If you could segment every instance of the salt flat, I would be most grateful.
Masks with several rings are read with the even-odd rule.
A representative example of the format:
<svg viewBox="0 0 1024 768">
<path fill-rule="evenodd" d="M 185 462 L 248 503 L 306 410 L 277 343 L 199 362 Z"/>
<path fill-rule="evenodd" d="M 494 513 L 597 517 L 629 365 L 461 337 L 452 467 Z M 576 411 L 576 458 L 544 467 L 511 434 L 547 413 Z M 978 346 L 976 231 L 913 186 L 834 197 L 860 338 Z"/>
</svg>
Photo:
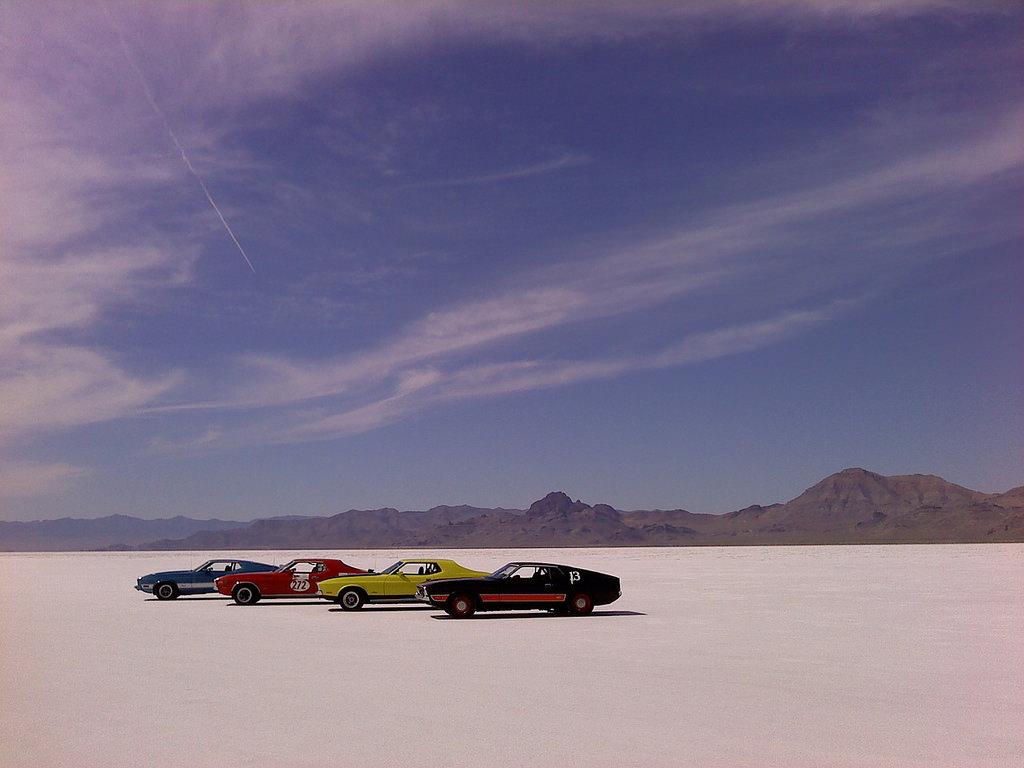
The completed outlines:
<svg viewBox="0 0 1024 768">
<path fill-rule="evenodd" d="M 377 607 L 347 614 L 324 602 L 267 601 L 245 609 L 222 599 L 190 598 L 162 604 L 132 589 L 136 575 L 188 566 L 220 553 L 0 554 L 0 766 L 398 766 L 1012 766 L 1024 759 L 1024 545 L 882 546 L 438 552 L 487 570 L 523 556 L 605 570 L 623 578 L 623 599 L 587 618 L 491 614 L 467 621 L 440 619 L 429 608 Z M 254 559 L 280 563 L 298 554 L 338 556 L 355 565 L 379 568 L 410 552 L 250 552 Z"/>
</svg>

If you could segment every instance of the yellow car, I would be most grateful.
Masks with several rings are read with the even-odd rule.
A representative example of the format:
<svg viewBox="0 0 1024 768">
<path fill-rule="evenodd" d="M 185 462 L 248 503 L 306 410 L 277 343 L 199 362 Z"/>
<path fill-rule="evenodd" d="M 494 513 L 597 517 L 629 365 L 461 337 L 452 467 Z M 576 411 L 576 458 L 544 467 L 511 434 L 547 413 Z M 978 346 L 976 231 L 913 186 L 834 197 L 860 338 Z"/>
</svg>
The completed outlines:
<svg viewBox="0 0 1024 768">
<path fill-rule="evenodd" d="M 416 587 L 425 582 L 438 579 L 469 578 L 487 576 L 487 572 L 467 569 L 451 560 L 443 559 L 407 559 L 400 560 L 379 573 L 353 574 L 324 580 L 318 584 L 319 597 L 338 602 L 344 610 L 357 610 L 367 603 L 384 603 L 415 602 Z"/>
</svg>

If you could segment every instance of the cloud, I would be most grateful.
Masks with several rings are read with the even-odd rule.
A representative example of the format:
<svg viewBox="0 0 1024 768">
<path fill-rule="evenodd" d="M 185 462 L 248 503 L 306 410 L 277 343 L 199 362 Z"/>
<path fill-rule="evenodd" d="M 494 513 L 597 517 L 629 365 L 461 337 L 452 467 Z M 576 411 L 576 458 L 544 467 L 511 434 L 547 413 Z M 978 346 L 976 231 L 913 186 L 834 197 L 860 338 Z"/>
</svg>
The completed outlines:
<svg viewBox="0 0 1024 768">
<path fill-rule="evenodd" d="M 340 2 L 244 3 L 228 6 L 178 1 L 163 3 L 111 2 L 106 5 L 125 31 L 126 41 L 153 86 L 154 96 L 173 113 L 182 109 L 246 104 L 259 99 L 288 96 L 311 79 L 330 73 L 356 70 L 373 62 L 445 42 L 504 41 L 527 45 L 560 45 L 566 40 L 615 40 L 682 30 L 692 34 L 716 23 L 789 26 L 795 24 L 844 24 L 852 19 L 868 21 L 938 13 L 960 15 L 997 14 L 1013 8 L 1013 4 L 978 0 L 701 0 L 685 3 L 562 0 L 558 2 L 517 4 L 442 0 L 412 4 L 397 2 Z M 91 4 L 59 4 L 59 13 L 45 3 L 7 3 L 0 7 L 0 40 L 12 72 L 25 70 L 24 55 L 48 52 L 50 60 L 102 61 L 112 72 L 122 68 L 115 30 L 101 7 Z M 48 74 L 55 81 L 87 77 L 87 72 Z M 67 97 L 82 98 L 81 89 L 64 87 Z M 49 23 L 39 25 L 40 14 L 45 14 Z"/>
<path fill-rule="evenodd" d="M 224 431 L 221 427 L 211 427 L 199 435 L 185 438 L 169 438 L 162 436 L 152 437 L 149 444 L 150 449 L 157 453 L 173 453 L 188 452 L 207 448 L 216 444 L 223 437 Z"/>
<path fill-rule="evenodd" d="M 284 432 L 322 429 L 335 434 L 393 421 L 433 401 L 571 383 L 658 365 L 680 365 L 772 342 L 781 327 L 789 334 L 818 323 L 814 312 L 787 310 L 756 324 L 685 336 L 680 345 L 645 358 L 551 362 L 509 359 L 508 343 L 574 325 L 647 310 L 688 295 L 704 295 L 753 276 L 784 277 L 793 264 L 778 252 L 799 248 L 798 231 L 864 209 L 911 201 L 934 214 L 935 228 L 905 231 L 902 246 L 939 242 L 962 226 L 936 198 L 997 179 L 1021 165 L 1021 114 L 1015 111 L 988 132 L 881 161 L 871 168 L 707 212 L 700 220 L 669 224 L 659 237 L 626 238 L 616 246 L 569 245 L 550 256 L 546 267 L 511 275 L 489 293 L 428 311 L 385 341 L 358 352 L 306 359 L 259 352 L 239 357 L 210 388 L 195 393 L 186 374 L 169 369 L 140 376 L 94 332 L 118 308 L 141 307 L 161 291 L 188 284 L 205 238 L 223 235 L 190 184 L 119 50 L 116 31 L 96 6 L 0 4 L 0 80 L 5 96 L 0 125 L 0 441 L 176 406 L 279 410 Z M 110 4 L 143 76 L 199 168 L 216 174 L 254 167 L 256 161 L 225 138 L 250 106 L 272 98 L 293 97 L 316 78 L 345 76 L 382 59 L 421 54 L 435 44 L 510 42 L 520 45 L 560 45 L 565 39 L 608 40 L 680 29 L 697 34 L 717 23 L 838 24 L 930 13 L 999 13 L 1005 5 L 937 0 L 785 0 L 694 3 L 388 3 Z M 427 186 L 474 186 L 558 172 L 588 161 L 582 154 L 568 153 L 548 161 L 428 182 Z M 816 290 L 834 289 L 840 269 L 817 266 L 827 255 L 804 255 L 799 266 L 817 277 Z M 289 410 L 319 399 L 331 400 L 320 423 Z M 775 309 L 808 304 L 792 287 L 769 297 Z M 207 435 L 183 443 L 198 447 L 222 442 L 230 435 Z M 466 358 L 484 349 L 501 360 L 483 365 Z M 155 449 L 172 449 L 174 441 L 156 439 Z M 872 247 L 887 256 L 885 234 Z"/>
<path fill-rule="evenodd" d="M 64 463 L 9 462 L 0 464 L 0 498 L 31 496 L 59 492 L 70 481 L 88 474 L 88 469 Z"/>
<path fill-rule="evenodd" d="M 691 334 L 676 345 L 650 354 L 600 360 L 519 360 L 500 363 L 459 367 L 447 372 L 435 370 L 416 387 L 398 386 L 393 394 L 362 406 L 332 414 L 322 414 L 295 427 L 275 439 L 284 442 L 334 438 L 364 432 L 396 422 L 433 405 L 449 401 L 514 394 L 520 392 L 566 386 L 624 375 L 630 372 L 671 368 L 755 350 L 771 345 L 822 324 L 853 303 L 848 301 L 837 301 L 825 306 L 809 310 L 790 310 L 766 319 Z"/>
<path fill-rule="evenodd" d="M 138 304 L 157 290 L 181 285 L 189 281 L 196 250 L 180 243 L 174 250 L 134 243 L 111 245 L 104 242 L 110 227 L 137 214 L 135 193 L 150 185 L 162 186 L 174 177 L 132 160 L 117 165 L 97 151 L 68 141 L 50 111 L 54 105 L 45 96 L 35 101 L 14 98 L 0 114 L 0 183 L 4 192 L 0 197 L 0 399 L 0 446 L 19 436 L 128 416 L 170 389 L 180 376 L 174 374 L 135 376 L 121 368 L 112 352 L 87 344 L 82 336 L 114 308 Z"/>
<path fill-rule="evenodd" d="M 173 371 L 162 376 L 140 377 L 120 369 L 112 354 L 70 342 L 63 334 L 88 328 L 110 307 L 138 300 L 155 286 L 181 280 L 179 269 L 184 267 L 157 250 L 141 248 L 108 250 L 50 259 L 20 257 L 8 252 L 0 254 L 0 396 L 0 444 L 15 435 L 98 422 L 129 415 L 168 391 L 181 377 Z"/>
<path fill-rule="evenodd" d="M 492 173 L 448 179 L 421 182 L 402 185 L 400 189 L 436 188 L 484 185 L 502 181 L 516 180 L 547 174 L 569 168 L 581 166 L 590 162 L 590 158 L 586 155 L 575 153 L 568 153 L 551 160 L 509 169 Z"/>
<path fill-rule="evenodd" d="M 853 278 L 877 283 L 923 245 L 943 246 L 965 226 L 955 213 L 969 187 L 1001 178 L 1024 163 L 1023 122 L 1010 117 L 988 132 L 937 148 L 924 148 L 916 155 L 867 171 L 711 211 L 694 225 L 639 242 L 621 244 L 605 253 L 567 254 L 550 266 L 512 276 L 489 297 L 460 302 L 426 313 L 388 341 L 365 351 L 321 360 L 305 361 L 270 355 L 246 355 L 238 361 L 244 372 L 232 398 L 190 406 L 264 408 L 329 397 L 364 395 L 409 367 L 451 359 L 571 325 L 646 310 L 690 294 L 705 294 L 743 280 L 780 281 L 783 287 L 775 302 L 801 300 L 801 293 L 835 290 Z M 928 220 L 928 227 L 890 227 L 872 234 L 869 245 L 878 258 L 839 259 L 815 249 L 822 233 L 871 209 L 897 210 L 908 199 L 914 202 L 912 221 Z M 793 261 L 811 225 L 819 233 L 811 252 Z M 827 251 L 860 246 L 827 240 Z M 795 271 L 807 274 L 801 281 L 786 277 Z M 694 354 L 693 347 L 675 352 L 684 357 Z"/>
</svg>

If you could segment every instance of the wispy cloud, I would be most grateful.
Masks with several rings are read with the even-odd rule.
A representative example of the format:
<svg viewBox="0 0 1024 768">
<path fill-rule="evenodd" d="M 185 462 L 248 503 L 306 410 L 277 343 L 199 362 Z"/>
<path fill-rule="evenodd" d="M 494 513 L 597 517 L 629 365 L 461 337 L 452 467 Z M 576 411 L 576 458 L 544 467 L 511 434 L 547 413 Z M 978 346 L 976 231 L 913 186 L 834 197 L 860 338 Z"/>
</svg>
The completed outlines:
<svg viewBox="0 0 1024 768">
<path fill-rule="evenodd" d="M 883 234 L 876 233 L 871 246 L 883 261 L 862 258 L 853 263 L 831 264 L 824 254 L 810 253 L 795 262 L 786 249 L 799 246 L 806 225 L 821 227 L 834 220 L 846 221 L 864 209 L 914 200 L 916 221 L 923 206 L 931 206 L 933 220 L 944 224 L 911 231 L 896 227 L 893 232 L 900 250 L 912 252 L 925 243 L 940 244 L 965 226 L 949 209 L 950 198 L 983 181 L 996 178 L 1024 164 L 1021 122 L 1009 118 L 990 132 L 938 148 L 923 149 L 918 156 L 901 159 L 885 167 L 793 191 L 786 191 L 708 213 L 703 222 L 650 240 L 624 244 L 605 253 L 568 258 L 548 267 L 512 277 L 491 297 L 459 303 L 427 313 L 389 342 L 363 352 L 311 362 L 261 354 L 241 358 L 245 382 L 229 400 L 204 404 L 208 407 L 272 407 L 318 398 L 364 394 L 408 368 L 459 357 L 477 349 L 500 346 L 510 340 L 574 324 L 636 312 L 689 294 L 706 293 L 739 280 L 791 274 L 794 269 L 812 272 L 811 289 L 825 292 L 850 279 L 852 270 L 859 270 L 861 279 L 877 280 L 899 265 Z M 801 299 L 796 288 L 775 298 L 783 302 Z M 844 244 L 831 241 L 828 250 L 841 249 Z"/>
<path fill-rule="evenodd" d="M 400 385 L 388 396 L 356 408 L 311 419 L 274 438 L 285 442 L 333 438 L 367 431 L 391 424 L 436 404 L 457 400 L 497 396 L 570 385 L 624 375 L 630 372 L 677 367 L 763 348 L 824 323 L 851 303 L 844 301 L 809 310 L 790 310 L 762 320 L 691 334 L 669 348 L 644 355 L 598 360 L 518 360 L 482 365 L 470 365 L 443 372 L 435 368 L 418 373 L 415 386 Z"/>
<path fill-rule="evenodd" d="M 63 87 L 75 92 L 76 84 L 35 88 L 33 80 L 16 76 L 28 63 L 10 59 L 24 49 L 24 38 L 11 42 L 19 26 L 0 22 L 7 45 L 0 57 L 0 82 L 7 95 L 0 117 L 0 360 L 0 482 L 7 494 L 29 495 L 46 492 L 84 473 L 81 468 L 61 463 L 39 463 L 18 459 L 33 436 L 134 415 L 182 380 L 179 372 L 158 366 L 148 373 L 130 372 L 116 353 L 91 339 L 89 334 L 113 309 L 139 306 L 155 292 L 188 283 L 197 254 L 194 246 L 178 240 L 171 249 L 155 227 L 136 219 L 146 192 L 172 184 L 177 174 L 131 150 L 132 126 L 127 125 L 126 142 L 115 152 L 101 132 L 94 133 L 94 104 L 83 107 L 81 93 L 64 95 Z M 111 238 L 112 228 L 125 220 L 136 220 L 132 238 Z M 2 12 L 9 21 L 18 11 L 8 6 Z"/>
<path fill-rule="evenodd" d="M 485 174 L 411 183 L 402 185 L 399 189 L 436 188 L 473 186 L 490 184 L 503 181 L 509 181 L 549 174 L 555 172 L 566 169 L 585 165 L 592 160 L 584 154 L 574 153 L 567 153 L 551 160 L 545 161 Z"/>
<path fill-rule="evenodd" d="M 271 412 L 279 423 L 270 439 L 340 435 L 395 421 L 435 403 L 567 384 L 653 368 L 689 364 L 770 344 L 830 319 L 836 308 L 790 286 L 767 297 L 766 319 L 686 334 L 677 345 L 641 355 L 588 360 L 526 359 L 508 343 L 574 325 L 648 310 L 689 295 L 702 296 L 756 275 L 784 281 L 793 272 L 815 273 L 814 289 L 829 295 L 854 266 L 826 267 L 828 253 L 794 255 L 802 228 L 911 200 L 939 224 L 901 232 L 901 248 L 948 239 L 962 226 L 948 204 L 936 201 L 1019 170 L 1024 154 L 1019 110 L 983 134 L 957 134 L 905 157 L 879 157 L 876 165 L 705 212 L 699 220 L 665 223 L 659 236 L 629 236 L 616 246 L 567 244 L 540 268 L 510 273 L 487 293 L 427 310 L 381 343 L 310 359 L 258 351 L 226 363 L 199 386 L 187 373 L 157 363 L 140 374 L 94 332 L 109 314 L 190 282 L 207 234 L 219 227 L 208 211 L 165 205 L 187 181 L 145 102 L 140 101 L 118 51 L 117 33 L 100 10 L 87 4 L 50 8 L 11 3 L 0 6 L 0 82 L 6 95 L 0 119 L 0 444 L 8 452 L 17 438 L 174 407 L 248 408 Z M 593 3 L 563 2 L 517 5 L 482 3 L 245 4 L 229 7 L 190 3 L 112 3 L 144 82 L 193 151 L 197 167 L 232 172 L 249 163 L 227 139 L 239 114 L 251 125 L 253 103 L 293 96 L 318 77 L 358 71 L 380 58 L 422 51 L 435 41 L 512 41 L 530 46 L 658 33 L 673 24 L 692 33 L 720 21 L 781 24 L 843 24 L 930 12 L 1000 13 L 1002 5 L 946 0 L 778 0 L 711 3 Z M 584 154 L 571 153 L 493 171 L 414 183 L 423 187 L 475 187 L 563 172 L 591 161 Z M 40 488 L 76 473 L 74 466 L 7 463 L 11 487 Z M 189 439 L 153 438 L 153 451 L 198 448 L 231 441 L 230 430 L 218 428 Z M 894 231 L 874 236 L 872 270 L 891 255 Z M 314 401 L 323 411 L 317 418 L 292 410 Z M 372 206 L 345 215 L 372 222 Z M 280 193 L 290 185 L 275 179 L 260 182 Z M 173 228 L 153 210 L 181 218 Z M 483 350 L 498 361 L 483 363 L 473 355 Z M 383 273 L 371 264 L 363 276 Z"/>
<path fill-rule="evenodd" d="M 207 448 L 216 444 L 222 437 L 224 433 L 223 429 L 219 427 L 211 427 L 198 435 L 181 438 L 173 438 L 162 436 L 152 437 L 148 445 L 154 453 L 172 453 L 197 450 Z"/>
</svg>

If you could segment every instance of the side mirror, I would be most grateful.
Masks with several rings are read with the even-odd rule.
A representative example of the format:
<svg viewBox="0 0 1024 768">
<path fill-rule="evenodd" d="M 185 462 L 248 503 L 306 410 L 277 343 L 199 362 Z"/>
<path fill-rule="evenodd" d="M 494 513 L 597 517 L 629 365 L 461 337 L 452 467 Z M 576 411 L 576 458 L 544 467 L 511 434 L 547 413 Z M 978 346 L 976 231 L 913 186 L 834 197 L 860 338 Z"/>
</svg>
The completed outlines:
<svg viewBox="0 0 1024 768">
<path fill-rule="evenodd" d="M 375 573 L 374 569 L 369 569 L 368 568 L 367 573 Z"/>
</svg>

